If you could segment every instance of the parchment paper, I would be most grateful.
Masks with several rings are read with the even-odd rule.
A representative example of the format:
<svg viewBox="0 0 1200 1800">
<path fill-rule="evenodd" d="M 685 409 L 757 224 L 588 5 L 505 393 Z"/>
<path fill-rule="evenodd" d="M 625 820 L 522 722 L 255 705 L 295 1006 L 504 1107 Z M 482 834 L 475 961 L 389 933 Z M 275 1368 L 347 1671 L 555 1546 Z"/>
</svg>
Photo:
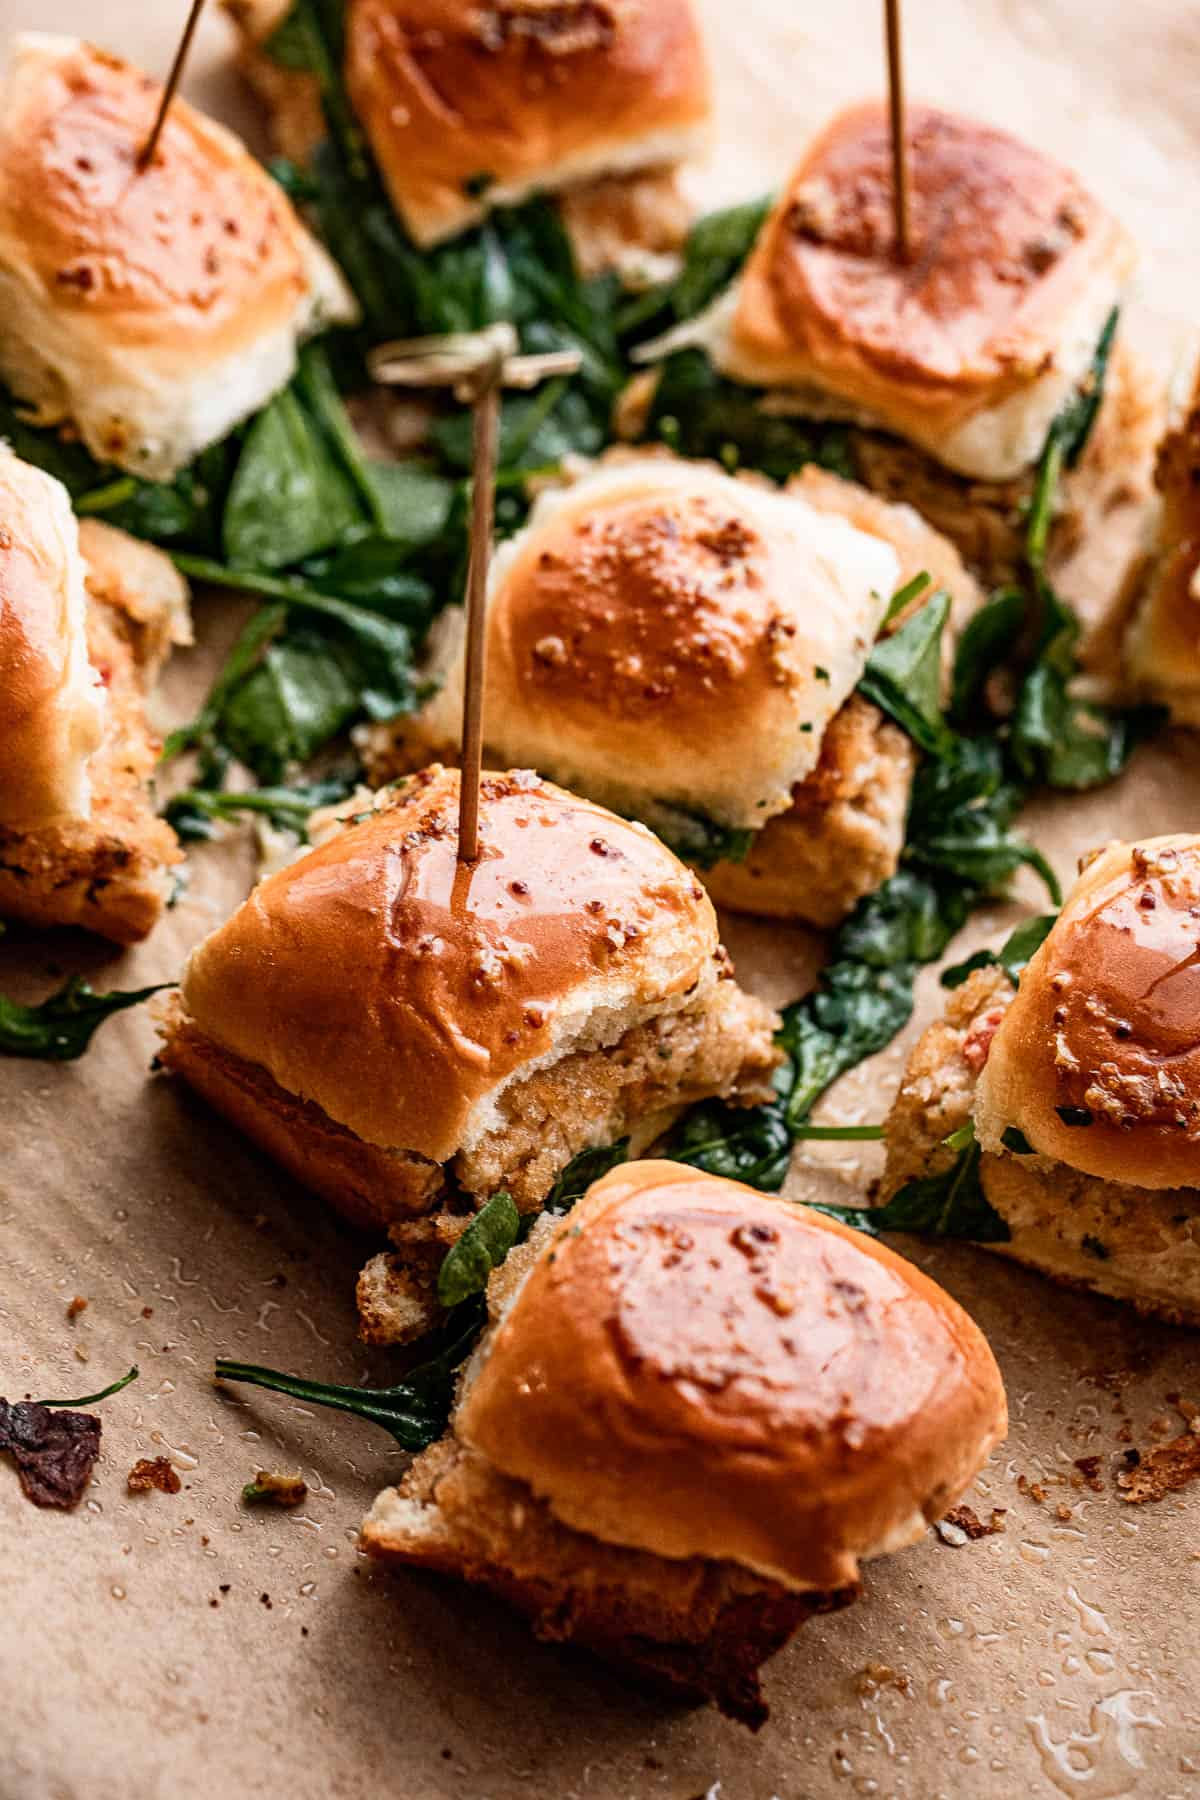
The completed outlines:
<svg viewBox="0 0 1200 1800">
<path fill-rule="evenodd" d="M 845 1614 L 809 1625 L 767 1672 L 773 1718 L 757 1739 L 711 1713 L 666 1708 L 587 1662 L 543 1647 L 499 1607 L 448 1584 L 378 1574 L 356 1553 L 356 1530 L 369 1499 L 401 1466 L 377 1429 L 274 1398 L 221 1395 L 209 1383 L 220 1352 L 330 1378 L 385 1377 L 356 1344 L 351 1294 L 363 1246 L 179 1089 L 147 1074 L 154 1031 L 143 1012 L 111 1021 L 81 1064 L 0 1063 L 0 1393 L 57 1396 L 96 1388 L 137 1359 L 142 1380 L 103 1410 L 105 1454 L 86 1503 L 72 1516 L 35 1512 L 0 1466 L 0 1797 L 11 1800 L 260 1794 L 442 1796 L 801 1800 L 801 1796 L 1191 1796 L 1200 1793 L 1200 1489 L 1137 1510 L 1117 1501 L 1112 1471 L 1123 1450 L 1180 1427 L 1166 1396 L 1200 1397 L 1197 1339 L 1058 1289 L 969 1246 L 905 1247 L 972 1310 L 994 1342 L 1009 1386 L 1013 1431 L 969 1498 L 979 1516 L 1004 1507 L 1006 1531 L 956 1549 L 933 1539 L 869 1570 L 867 1599 Z M 910 1 L 906 26 L 911 91 L 992 117 L 1078 164 L 1143 242 L 1140 337 L 1165 360 L 1200 291 L 1199 16 L 1173 0 Z M 880 85 L 877 7 L 780 0 L 706 0 L 722 97 L 722 147 L 697 183 L 705 200 L 728 200 L 769 186 L 832 106 Z M 245 891 L 248 856 L 199 848 L 186 897 L 141 951 L 118 959 L 83 938 L 9 935 L 0 946 L 0 987 L 32 999 L 74 968 L 125 986 L 176 975 L 186 951 Z M 1111 835 L 1196 827 L 1200 742 L 1180 740 L 1144 754 L 1117 791 L 1040 808 L 1027 821 L 1066 878 L 1078 853 Z M 0 0 L 2 37 L 17 28 L 80 30 L 165 72 L 185 5 Z M 815 947 L 804 934 L 732 919 L 727 934 L 747 983 L 782 1001 L 800 990 Z M 250 129 L 245 96 L 222 67 L 225 27 L 206 18 L 188 86 L 198 100 Z M 204 650 L 180 660 L 167 686 L 167 715 L 188 713 L 234 621 L 229 607 L 202 604 Z M 243 1510 L 239 1489 L 257 1466 L 301 1467 L 312 1492 L 299 1514 Z M 882 1118 L 902 1059 L 898 1048 L 846 1082 L 833 1117 Z M 170 1455 L 185 1483 L 179 1495 L 128 1495 L 124 1477 L 138 1456 Z M 863 1178 L 844 1151 L 809 1161 L 795 1189 Z M 1099 1457 L 1096 1493 L 1073 1463 Z M 1000 911 L 975 926 L 963 949 L 1003 922 Z M 922 985 L 926 1014 L 939 1000 L 932 974 Z M 90 1304 L 73 1324 L 65 1310 L 76 1293 Z"/>
</svg>

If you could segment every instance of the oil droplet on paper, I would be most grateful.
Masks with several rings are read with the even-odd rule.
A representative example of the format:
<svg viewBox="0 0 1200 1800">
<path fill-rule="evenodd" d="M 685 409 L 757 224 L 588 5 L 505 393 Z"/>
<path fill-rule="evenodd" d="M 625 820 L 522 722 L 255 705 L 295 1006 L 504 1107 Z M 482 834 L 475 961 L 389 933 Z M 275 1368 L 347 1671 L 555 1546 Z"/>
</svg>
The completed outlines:
<svg viewBox="0 0 1200 1800">
<path fill-rule="evenodd" d="M 1120 1690 L 1091 1707 L 1090 1730 L 1078 1729 L 1056 1743 L 1043 1713 L 1026 1720 L 1047 1777 L 1061 1792 L 1069 1796 L 1086 1795 L 1088 1800 L 1113 1800 L 1134 1790 L 1139 1772 L 1145 1768 L 1135 1734 L 1139 1728 L 1161 1727 L 1162 1721 L 1151 1714 L 1134 1712 L 1133 1702 L 1153 1699 L 1146 1690 Z"/>
</svg>

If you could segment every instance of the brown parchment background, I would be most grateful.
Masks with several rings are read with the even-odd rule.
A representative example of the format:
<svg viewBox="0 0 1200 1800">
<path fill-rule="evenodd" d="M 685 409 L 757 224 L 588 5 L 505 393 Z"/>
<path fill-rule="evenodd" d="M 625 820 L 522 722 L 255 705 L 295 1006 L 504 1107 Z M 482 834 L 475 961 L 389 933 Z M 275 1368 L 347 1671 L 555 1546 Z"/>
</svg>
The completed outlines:
<svg viewBox="0 0 1200 1800">
<path fill-rule="evenodd" d="M 1006 1507 L 1007 1531 L 957 1550 L 932 1540 L 869 1571 L 867 1600 L 846 1614 L 808 1626 L 768 1671 L 773 1719 L 757 1739 L 716 1716 L 667 1708 L 585 1662 L 539 1646 L 501 1609 L 451 1586 L 376 1573 L 354 1547 L 364 1506 L 401 1463 L 376 1429 L 275 1398 L 214 1392 L 211 1360 L 223 1352 L 329 1378 L 387 1377 L 355 1341 L 351 1290 L 363 1247 L 176 1087 L 147 1075 L 154 1033 L 145 1012 L 106 1024 L 91 1055 L 76 1065 L 0 1063 L 0 1392 L 51 1396 L 88 1391 L 138 1360 L 142 1380 L 104 1409 L 104 1456 L 86 1503 L 72 1516 L 35 1512 L 0 1467 L 0 1800 L 111 1800 L 117 1796 L 448 1796 L 801 1800 L 801 1796 L 1190 1796 L 1200 1793 L 1200 1488 L 1137 1510 L 1117 1501 L 1112 1466 L 1129 1437 L 1146 1449 L 1171 1392 L 1200 1399 L 1198 1340 L 1058 1289 L 966 1245 L 912 1250 L 989 1331 L 1008 1381 L 1013 1430 L 969 1497 L 980 1515 Z M 911 91 L 992 117 L 1078 164 L 1142 240 L 1139 337 L 1166 362 L 1200 293 L 1200 13 L 1170 0 L 909 0 L 907 30 Z M 831 106 L 880 84 L 877 6 L 797 0 L 706 0 L 724 116 L 720 148 L 696 186 L 706 200 L 728 200 L 768 186 Z M 245 890 L 247 856 L 199 848 L 186 897 L 144 949 L 120 959 L 81 939 L 9 935 L 0 946 L 0 986 L 32 999 L 69 968 L 124 987 L 177 974 L 185 951 Z M 1079 852 L 1111 835 L 1197 827 L 1200 744 L 1181 739 L 1144 754 L 1117 791 L 1039 810 L 1028 821 L 1065 877 Z M 164 72 L 186 6 L 114 0 L 0 0 L 0 27 L 79 30 Z M 797 993 L 814 948 L 804 935 L 735 919 L 728 934 L 745 980 L 779 1000 Z M 249 130 L 246 100 L 224 66 L 225 24 L 205 19 L 188 84 L 193 96 Z M 200 604 L 203 650 L 180 660 L 167 686 L 167 718 L 187 713 L 234 621 L 229 607 Z M 302 1468 L 312 1492 L 299 1514 L 242 1510 L 239 1487 L 258 1465 Z M 896 1050 L 846 1082 L 835 1117 L 881 1118 L 900 1064 Z M 170 1455 L 185 1482 L 179 1495 L 127 1495 L 124 1475 L 139 1455 Z M 863 1176 L 842 1151 L 797 1173 L 796 1190 Z M 1071 1486 L 1074 1458 L 1099 1456 L 1102 1492 Z M 974 927 L 967 947 L 1004 921 L 1000 910 Z M 91 1304 L 73 1325 L 65 1306 L 77 1292 Z M 1017 1485 L 1045 1483 L 1043 1504 Z"/>
</svg>

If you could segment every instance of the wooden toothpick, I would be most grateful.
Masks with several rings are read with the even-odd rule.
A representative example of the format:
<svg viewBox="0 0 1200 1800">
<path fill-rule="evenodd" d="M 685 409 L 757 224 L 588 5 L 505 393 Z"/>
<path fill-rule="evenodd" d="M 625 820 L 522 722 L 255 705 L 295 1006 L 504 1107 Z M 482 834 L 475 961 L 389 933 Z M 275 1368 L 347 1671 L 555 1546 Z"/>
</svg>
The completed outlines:
<svg viewBox="0 0 1200 1800">
<path fill-rule="evenodd" d="M 205 0 L 192 0 L 190 11 L 162 95 L 157 113 L 150 131 L 137 156 L 137 167 L 140 172 L 145 170 L 153 160 L 168 112 L 180 82 Z"/>
<path fill-rule="evenodd" d="M 885 12 L 892 164 L 892 187 L 896 256 L 899 261 L 908 262 L 911 253 L 908 164 L 902 48 L 901 0 L 885 0 Z"/>
<path fill-rule="evenodd" d="M 403 341 L 382 345 L 367 357 L 372 378 L 382 383 L 411 387 L 448 387 L 473 410 L 470 546 L 466 601 L 466 627 L 458 843 L 458 861 L 468 865 L 477 861 L 479 802 L 483 741 L 482 725 L 486 654 L 486 601 L 492 543 L 501 392 L 503 386 L 530 388 L 547 377 L 572 374 L 581 366 L 581 353 L 570 350 L 534 356 L 518 356 L 518 337 L 512 326 L 501 322 L 478 332 Z"/>
</svg>

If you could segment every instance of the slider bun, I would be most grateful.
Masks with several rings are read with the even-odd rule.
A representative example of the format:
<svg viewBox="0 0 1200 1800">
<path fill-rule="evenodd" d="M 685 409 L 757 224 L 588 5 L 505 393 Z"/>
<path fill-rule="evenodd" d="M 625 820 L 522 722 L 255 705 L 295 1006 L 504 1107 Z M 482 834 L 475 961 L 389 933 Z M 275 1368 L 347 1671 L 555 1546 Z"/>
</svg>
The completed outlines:
<svg viewBox="0 0 1200 1800">
<path fill-rule="evenodd" d="M 869 102 L 842 111 L 812 143 L 762 231 L 734 299 L 714 325 L 713 360 L 736 379 L 838 400 L 849 413 L 910 439 L 956 471 L 996 481 L 1017 477 L 1037 458 L 1056 412 L 1087 368 L 1102 326 L 1133 263 L 1133 247 L 1125 232 L 1068 170 L 999 129 L 921 105 L 908 107 L 913 258 L 902 265 L 894 255 L 889 130 L 885 107 Z"/>
<path fill-rule="evenodd" d="M 497 1102 L 507 1083 L 574 1052 L 612 1043 L 634 1025 L 678 1009 L 721 972 L 713 905 L 693 877 L 650 833 L 522 772 L 485 775 L 481 791 L 480 861 L 469 869 L 456 862 L 459 774 L 435 766 L 385 792 L 374 811 L 260 884 L 234 915 L 191 954 L 181 988 L 189 1021 L 216 1044 L 267 1070 L 277 1084 L 371 1144 L 419 1153 L 439 1163 L 477 1143 L 497 1122 Z"/>
<path fill-rule="evenodd" d="M 0 826 L 24 832 L 87 816 L 90 806 L 89 758 L 102 741 L 106 696 L 88 657 L 85 580 L 77 527 L 64 486 L 0 445 L 0 710 Z"/>
<path fill-rule="evenodd" d="M 1017 1127 L 1038 1154 L 1086 1174 L 1141 1188 L 1200 1187 L 1200 836 L 1175 835 L 1110 846 L 1085 868 L 1051 933 L 1021 976 L 1020 987 L 991 1044 L 976 1100 L 979 1139 L 988 1150 L 999 1150 L 1005 1127 Z"/>
<path fill-rule="evenodd" d="M 466 229 L 491 206 L 516 203 L 535 192 L 678 161 L 706 143 L 711 104 L 709 73 L 693 0 L 568 0 L 552 6 L 529 0 L 482 8 L 465 0 L 347 0 L 345 77 L 351 102 L 367 133 L 393 204 L 417 244 L 430 245 Z"/>
<path fill-rule="evenodd" d="M 795 497 L 735 479 L 709 466 L 652 457 L 598 467 L 572 487 L 542 494 L 525 529 L 495 558 L 489 589 L 486 738 L 503 762 L 536 766 L 606 802 L 657 823 L 668 806 L 699 813 L 729 828 L 757 828 L 790 804 L 792 790 L 816 765 L 827 724 L 855 687 L 897 577 L 898 559 L 890 546 Z M 432 742 L 454 740 L 464 677 L 462 611 L 449 615 L 440 659 L 447 678 L 422 720 Z"/>
<path fill-rule="evenodd" d="M 1143 694 L 1167 705 L 1177 723 L 1200 727 L 1200 377 L 1183 418 L 1164 438 L 1158 460 L 1157 483 L 1162 495 L 1155 549 L 1146 590 L 1128 635 L 1126 657 L 1129 678 Z"/>
<path fill-rule="evenodd" d="M 895 1253 L 822 1215 L 677 1164 L 645 1161 L 620 1167 L 595 1184 L 559 1228 L 469 1368 L 455 1418 L 455 1434 L 505 1474 L 527 1483 L 563 1523 L 603 1540 L 675 1559 L 693 1556 L 738 1563 L 794 1588 L 834 1589 L 856 1581 L 858 1558 L 903 1547 L 960 1496 L 1007 1427 L 1001 1376 L 980 1330 L 943 1291 Z"/>
<path fill-rule="evenodd" d="M 154 117 L 161 89 L 133 67 L 78 40 L 29 34 L 17 38 L 0 109 L 0 377 L 48 423 L 64 419 L 75 426 L 94 455 L 155 479 L 168 477 L 258 408 L 292 376 L 298 343 L 318 329 L 354 315 L 353 303 L 335 266 L 302 226 L 285 195 L 232 134 L 177 98 L 172 104 L 152 166 L 138 173 L 135 161 Z"/>
</svg>

